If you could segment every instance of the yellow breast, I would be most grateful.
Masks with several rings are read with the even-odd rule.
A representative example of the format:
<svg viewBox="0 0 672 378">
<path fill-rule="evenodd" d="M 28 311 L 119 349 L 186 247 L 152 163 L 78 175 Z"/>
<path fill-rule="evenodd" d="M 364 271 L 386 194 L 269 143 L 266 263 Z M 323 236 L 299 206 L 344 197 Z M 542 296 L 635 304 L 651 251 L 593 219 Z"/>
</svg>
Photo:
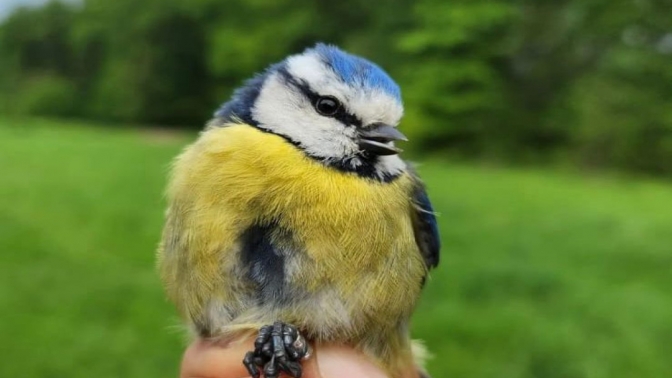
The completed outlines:
<svg viewBox="0 0 672 378">
<path fill-rule="evenodd" d="M 183 233 L 179 241 L 188 257 L 181 259 L 193 269 L 197 269 L 200 283 L 189 280 L 201 298 L 207 298 L 209 291 L 221 290 L 222 272 L 234 268 L 239 260 L 234 257 L 221 257 L 222 251 L 235 251 L 237 237 L 253 223 L 273 221 L 292 232 L 305 251 L 311 264 L 295 278 L 307 290 L 314 290 L 337 281 L 342 297 L 359 292 L 367 292 L 351 303 L 353 307 L 407 313 L 409 305 L 415 302 L 425 268 L 414 240 L 410 217 L 412 180 L 406 173 L 389 183 L 383 183 L 327 167 L 309 158 L 301 151 L 280 137 L 246 125 L 232 125 L 208 130 L 177 159 L 168 193 L 170 204 L 169 218 L 179 219 L 165 231 Z M 179 269 L 163 269 L 167 280 L 179 280 Z M 175 293 L 183 290 L 183 284 L 174 286 Z M 200 307 L 197 300 L 191 306 Z"/>
</svg>

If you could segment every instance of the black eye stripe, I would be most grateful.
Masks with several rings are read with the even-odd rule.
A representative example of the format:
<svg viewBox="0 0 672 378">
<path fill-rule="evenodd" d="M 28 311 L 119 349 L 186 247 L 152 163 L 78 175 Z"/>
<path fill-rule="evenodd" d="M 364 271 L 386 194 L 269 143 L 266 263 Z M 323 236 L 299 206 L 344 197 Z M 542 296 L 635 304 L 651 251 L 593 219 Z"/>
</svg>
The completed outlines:
<svg viewBox="0 0 672 378">
<path fill-rule="evenodd" d="M 295 78 L 289 73 L 285 67 L 279 68 L 278 72 L 285 82 L 297 88 L 307 97 L 311 104 L 316 105 L 320 98 L 327 97 L 334 97 L 327 95 L 323 96 L 312 90 L 309 85 L 305 80 Z M 344 106 L 340 106 L 338 112 L 331 116 L 347 126 L 353 125 L 357 127 L 362 127 L 362 122 L 358 117 L 353 114 L 348 112 Z"/>
</svg>

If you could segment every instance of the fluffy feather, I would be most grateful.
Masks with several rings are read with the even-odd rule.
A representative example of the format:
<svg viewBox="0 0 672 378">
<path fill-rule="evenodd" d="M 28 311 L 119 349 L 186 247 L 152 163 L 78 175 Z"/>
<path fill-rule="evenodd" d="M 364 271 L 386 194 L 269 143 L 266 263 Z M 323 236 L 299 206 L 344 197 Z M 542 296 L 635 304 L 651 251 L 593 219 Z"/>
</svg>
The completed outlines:
<svg viewBox="0 0 672 378">
<path fill-rule="evenodd" d="M 413 180 L 406 173 L 391 183 L 362 179 L 354 174 L 345 174 L 315 162 L 278 136 L 260 131 L 248 125 L 231 125 L 226 127 L 209 129 L 177 159 L 168 191 L 169 207 L 162 245 L 159 252 L 160 270 L 170 298 L 176 302 L 182 314 L 208 335 L 226 335 L 232 330 L 239 331 L 253 329 L 280 319 L 298 326 L 317 342 L 332 340 L 353 343 L 375 358 L 392 373 L 411 365 L 407 322 L 419 294 L 426 267 L 415 242 L 411 220 Z M 283 251 L 286 263 L 284 272 L 293 301 L 285 306 L 277 302 L 257 303 L 257 293 L 247 282 L 241 260 L 240 237 L 251 225 L 275 222 L 284 229 L 292 230 L 295 248 Z"/>
</svg>

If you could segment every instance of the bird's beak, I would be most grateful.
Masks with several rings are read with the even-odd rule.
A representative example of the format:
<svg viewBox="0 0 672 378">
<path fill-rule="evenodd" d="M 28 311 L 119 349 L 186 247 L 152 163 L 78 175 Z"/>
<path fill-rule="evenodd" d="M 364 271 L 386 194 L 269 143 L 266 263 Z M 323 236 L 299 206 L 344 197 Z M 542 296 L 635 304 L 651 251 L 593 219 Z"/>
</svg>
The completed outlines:
<svg viewBox="0 0 672 378">
<path fill-rule="evenodd" d="M 378 155 L 392 155 L 400 153 L 402 150 L 387 143 L 397 141 L 407 141 L 407 138 L 399 131 L 395 127 L 381 123 L 377 123 L 368 126 L 359 132 L 360 137 L 359 146 L 362 150 Z"/>
</svg>

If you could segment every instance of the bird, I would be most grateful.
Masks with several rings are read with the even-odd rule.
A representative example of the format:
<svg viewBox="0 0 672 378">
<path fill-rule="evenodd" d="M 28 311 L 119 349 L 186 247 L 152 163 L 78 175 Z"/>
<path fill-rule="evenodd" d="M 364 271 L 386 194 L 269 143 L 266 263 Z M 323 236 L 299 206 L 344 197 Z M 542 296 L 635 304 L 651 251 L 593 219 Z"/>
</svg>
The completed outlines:
<svg viewBox="0 0 672 378">
<path fill-rule="evenodd" d="M 225 341 L 255 336 L 254 349 L 240 358 L 252 377 L 276 378 L 282 373 L 298 378 L 302 373 L 301 365 L 316 345 L 331 343 L 350 346 L 370 358 L 392 378 L 428 376 L 422 365 L 423 348 L 410 337 L 409 322 L 429 273 L 439 262 L 440 241 L 435 213 L 423 183 L 412 164 L 402 159 L 395 143 L 408 140 L 398 129 L 404 111 L 400 87 L 380 66 L 360 56 L 348 53 L 333 45 L 318 43 L 271 65 L 242 84 L 214 114 L 194 141 L 173 161 L 166 191 L 167 209 L 156 261 L 167 295 L 196 337 Z"/>
</svg>

